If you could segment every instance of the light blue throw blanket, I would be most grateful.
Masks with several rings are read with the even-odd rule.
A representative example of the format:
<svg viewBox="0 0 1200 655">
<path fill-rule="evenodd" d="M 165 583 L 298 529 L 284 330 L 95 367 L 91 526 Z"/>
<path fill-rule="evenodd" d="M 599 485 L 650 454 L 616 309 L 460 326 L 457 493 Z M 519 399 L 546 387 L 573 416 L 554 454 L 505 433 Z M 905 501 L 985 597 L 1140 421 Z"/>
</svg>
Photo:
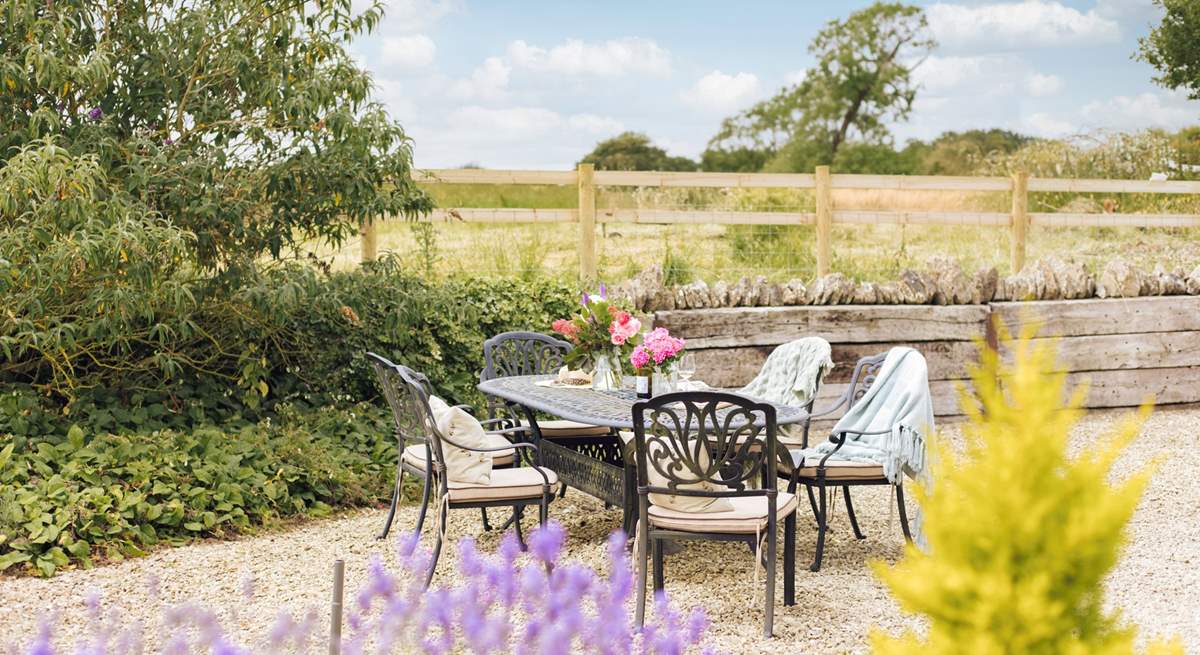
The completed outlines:
<svg viewBox="0 0 1200 655">
<path fill-rule="evenodd" d="M 879 464 L 888 480 L 897 484 L 905 474 L 928 486 L 926 451 L 926 440 L 934 431 L 934 420 L 926 361 L 918 351 L 904 346 L 890 349 L 875 380 L 864 396 L 851 407 L 832 429 L 834 435 L 843 430 L 886 433 L 873 435 L 848 435 L 845 444 L 834 453 L 837 444 L 827 440 L 805 450 L 792 450 L 794 461 L 803 457 L 804 466 L 816 466 L 825 455 L 832 453 L 831 459 Z M 920 536 L 920 518 L 918 512 L 915 519 L 919 545 L 924 541 Z"/>
</svg>

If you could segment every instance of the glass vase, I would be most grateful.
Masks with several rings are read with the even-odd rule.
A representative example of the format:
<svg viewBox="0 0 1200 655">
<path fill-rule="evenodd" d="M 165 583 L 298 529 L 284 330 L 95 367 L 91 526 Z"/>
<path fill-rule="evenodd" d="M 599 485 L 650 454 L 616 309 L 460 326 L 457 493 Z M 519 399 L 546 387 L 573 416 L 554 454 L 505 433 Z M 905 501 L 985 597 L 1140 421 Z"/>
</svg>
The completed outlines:
<svg viewBox="0 0 1200 655">
<path fill-rule="evenodd" d="M 672 393 L 678 390 L 678 383 L 677 374 L 674 365 L 662 371 L 657 370 L 653 373 L 652 384 L 652 393 L 656 396 L 668 393 Z"/>
<path fill-rule="evenodd" d="M 614 356 L 607 354 L 597 354 L 594 359 L 594 368 L 592 374 L 592 389 L 599 391 L 612 391 L 621 388 L 621 372 Z"/>
</svg>

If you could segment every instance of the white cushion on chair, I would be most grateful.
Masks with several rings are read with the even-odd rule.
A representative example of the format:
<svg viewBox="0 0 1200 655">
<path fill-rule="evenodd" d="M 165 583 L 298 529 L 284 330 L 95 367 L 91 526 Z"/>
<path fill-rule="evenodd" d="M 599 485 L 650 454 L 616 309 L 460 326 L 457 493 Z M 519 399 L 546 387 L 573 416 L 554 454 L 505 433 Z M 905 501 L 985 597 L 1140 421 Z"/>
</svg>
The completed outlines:
<svg viewBox="0 0 1200 655">
<path fill-rule="evenodd" d="M 827 480 L 862 480 L 885 479 L 882 465 L 866 462 L 857 462 L 830 458 L 825 464 L 825 476 Z M 817 465 L 820 460 L 805 459 L 799 473 L 800 477 L 807 478 L 816 478 L 818 472 Z M 779 466 L 781 472 L 790 476 L 797 459 L 802 457 L 797 450 L 784 457 Z"/>
<path fill-rule="evenodd" d="M 450 502 L 471 502 L 505 500 L 510 500 L 540 497 L 543 491 L 543 479 L 536 469 L 531 467 L 497 469 L 492 471 L 490 482 L 485 484 L 475 484 L 449 479 L 448 484 Z M 551 470 L 541 467 L 549 481 L 549 493 L 554 494 L 558 487 L 558 476 Z"/>
<path fill-rule="evenodd" d="M 442 442 L 442 452 L 448 481 L 456 480 L 478 484 L 487 484 L 492 471 L 493 461 L 491 452 L 480 452 L 472 449 L 489 447 L 488 435 L 478 420 L 459 407 L 448 406 L 442 399 L 431 396 L 428 401 L 438 431 L 447 441 Z M 453 441 L 457 446 L 448 442 Z"/>
<path fill-rule="evenodd" d="M 651 504 L 648 509 L 648 517 L 653 526 L 666 529 L 690 532 L 708 532 L 737 534 L 754 533 L 767 527 L 768 504 L 766 496 L 740 497 L 724 498 L 732 509 L 719 512 L 683 512 L 659 505 Z M 779 492 L 777 496 L 776 517 L 777 521 L 783 521 L 796 510 L 798 503 L 795 494 Z"/>
</svg>

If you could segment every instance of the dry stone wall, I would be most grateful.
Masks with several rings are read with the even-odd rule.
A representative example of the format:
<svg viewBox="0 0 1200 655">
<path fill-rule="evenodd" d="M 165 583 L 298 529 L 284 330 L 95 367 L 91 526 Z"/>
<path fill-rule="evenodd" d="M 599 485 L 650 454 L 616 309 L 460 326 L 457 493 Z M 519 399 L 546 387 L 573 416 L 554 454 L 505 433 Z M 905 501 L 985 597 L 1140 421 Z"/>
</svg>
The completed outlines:
<svg viewBox="0 0 1200 655">
<path fill-rule="evenodd" d="M 1080 264 L 1049 258 L 1032 263 L 1016 274 L 1001 278 L 994 267 L 967 274 L 954 259 L 937 257 L 930 260 L 924 270 L 903 270 L 897 280 L 880 283 L 855 281 L 840 273 L 829 274 L 807 284 L 799 278 L 780 283 L 768 281 L 766 277 L 743 277 L 735 283 L 697 281 L 684 285 L 666 286 L 660 266 L 654 266 L 616 287 L 617 294 L 630 300 L 642 312 L 733 307 L 769 307 L 815 305 L 974 305 L 1005 301 L 1058 300 L 1178 295 L 1200 295 L 1200 265 L 1190 272 L 1183 270 L 1167 271 L 1160 266 L 1150 271 L 1141 270 L 1120 258 L 1108 262 L 1099 275 L 1094 275 Z"/>
</svg>

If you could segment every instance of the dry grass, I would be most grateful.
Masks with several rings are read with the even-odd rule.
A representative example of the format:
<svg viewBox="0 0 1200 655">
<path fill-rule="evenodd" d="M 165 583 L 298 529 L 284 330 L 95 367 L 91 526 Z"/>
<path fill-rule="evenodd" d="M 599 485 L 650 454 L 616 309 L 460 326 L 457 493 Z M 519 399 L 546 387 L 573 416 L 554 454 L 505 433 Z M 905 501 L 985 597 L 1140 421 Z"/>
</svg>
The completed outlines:
<svg viewBox="0 0 1200 655">
<path fill-rule="evenodd" d="M 600 226 L 597 244 L 600 275 L 608 281 L 622 280 L 655 263 L 678 272 L 675 281 L 736 279 L 744 275 L 764 275 L 771 279 L 812 278 L 815 269 L 813 229 L 809 226 L 757 226 L 608 224 Z M 878 281 L 893 279 L 903 268 L 920 268 L 935 254 L 958 258 L 968 270 L 993 266 L 1007 275 L 1009 246 L 1007 229 L 989 227 L 953 226 L 841 225 L 834 227 L 834 269 L 856 279 Z M 540 274 L 573 274 L 578 270 L 577 227 L 573 224 L 472 224 L 439 222 L 434 225 L 438 272 L 529 276 Z M 1051 255 L 1080 261 L 1096 271 L 1117 254 L 1143 265 L 1191 269 L 1200 263 L 1200 230 L 1132 228 L 1032 228 L 1027 247 L 1030 261 Z M 814 211 L 811 191 L 780 189 L 601 189 L 597 199 L 598 208 L 639 208 L 744 211 Z M 834 205 L 845 209 L 1005 212 L 1010 202 L 1006 193 L 874 190 L 834 190 Z M 438 206 L 572 208 L 576 202 L 574 187 L 481 185 L 430 185 Z M 394 252 L 414 262 L 422 260 L 411 226 L 403 221 L 386 221 L 379 227 L 379 250 Z M 317 247 L 314 251 L 338 268 L 352 268 L 360 258 L 360 243 L 356 240 L 336 249 Z M 1046 212 L 1048 202 L 1062 203 L 1063 199 L 1033 195 L 1030 207 Z M 1075 202 L 1095 205 L 1096 197 Z"/>
</svg>

